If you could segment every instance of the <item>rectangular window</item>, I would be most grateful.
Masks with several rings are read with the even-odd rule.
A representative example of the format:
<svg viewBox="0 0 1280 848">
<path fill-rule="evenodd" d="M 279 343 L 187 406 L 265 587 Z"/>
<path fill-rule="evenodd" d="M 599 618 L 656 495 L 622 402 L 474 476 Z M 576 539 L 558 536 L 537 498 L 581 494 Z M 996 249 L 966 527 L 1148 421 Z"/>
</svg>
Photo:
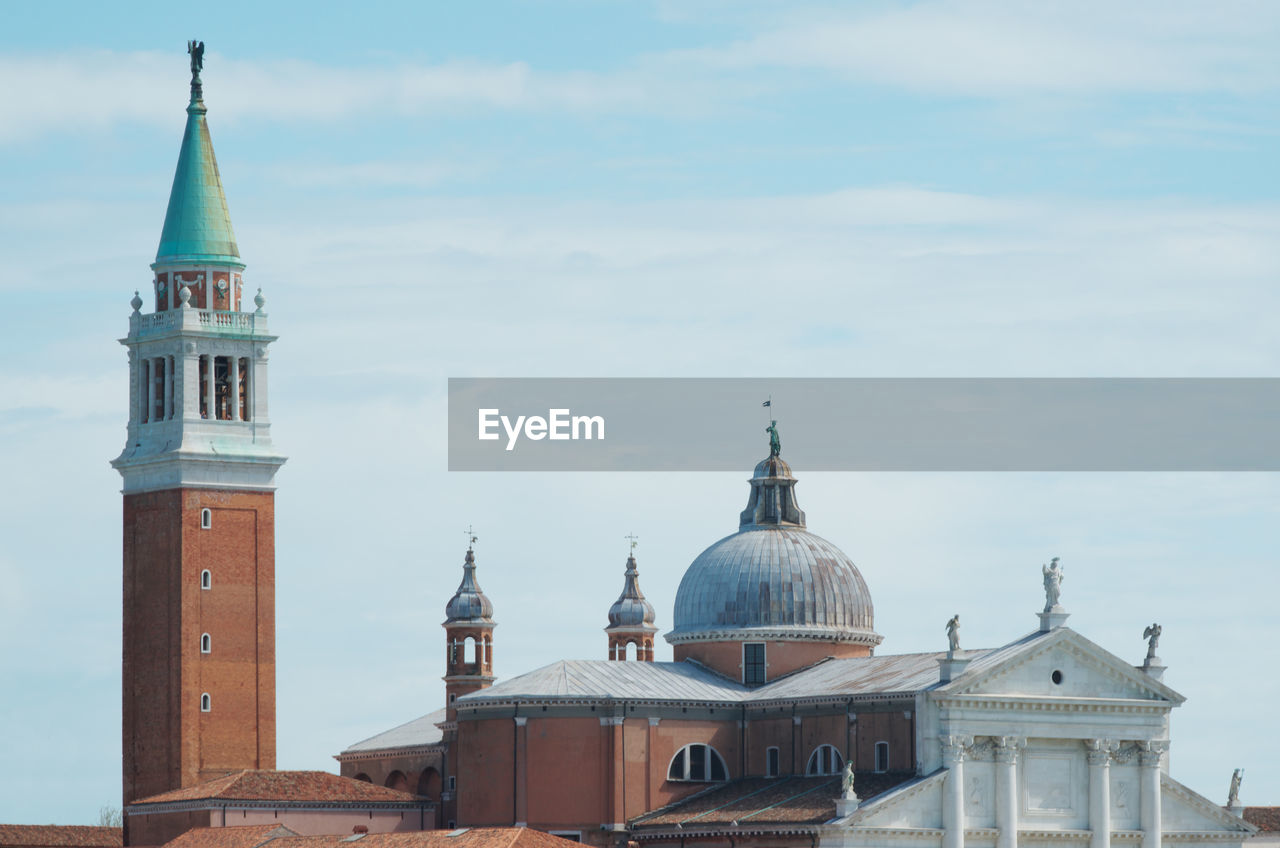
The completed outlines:
<svg viewBox="0 0 1280 848">
<path fill-rule="evenodd" d="M 765 643 L 743 643 L 743 680 L 745 684 L 750 685 L 762 684 L 766 681 L 765 664 Z"/>
<path fill-rule="evenodd" d="M 768 747 L 766 753 L 766 776 L 771 777 L 775 777 L 779 775 L 779 748 L 775 747 Z"/>
<path fill-rule="evenodd" d="M 887 772 L 889 768 L 889 744 L 886 740 L 875 743 L 875 772 L 880 773 Z"/>
</svg>

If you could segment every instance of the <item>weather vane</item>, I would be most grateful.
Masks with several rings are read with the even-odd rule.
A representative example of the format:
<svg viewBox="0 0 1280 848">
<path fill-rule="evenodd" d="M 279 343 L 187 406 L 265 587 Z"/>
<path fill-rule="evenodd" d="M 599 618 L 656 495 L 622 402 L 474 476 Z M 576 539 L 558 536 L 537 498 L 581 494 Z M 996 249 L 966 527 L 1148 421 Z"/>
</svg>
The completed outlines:
<svg viewBox="0 0 1280 848">
<path fill-rule="evenodd" d="M 475 533 L 474 529 L 470 524 L 464 532 L 465 532 L 469 539 L 469 544 L 468 551 L 472 551 L 475 543 L 479 540 Z"/>
<path fill-rule="evenodd" d="M 623 537 L 629 541 L 631 555 L 634 555 L 634 552 L 638 544 L 638 537 L 633 533 Z"/>
</svg>

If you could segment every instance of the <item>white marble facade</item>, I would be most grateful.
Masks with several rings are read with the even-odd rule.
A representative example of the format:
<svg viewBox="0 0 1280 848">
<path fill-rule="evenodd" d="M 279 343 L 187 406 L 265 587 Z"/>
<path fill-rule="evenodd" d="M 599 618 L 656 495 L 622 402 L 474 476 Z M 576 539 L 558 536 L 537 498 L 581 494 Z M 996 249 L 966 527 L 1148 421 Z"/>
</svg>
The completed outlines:
<svg viewBox="0 0 1280 848">
<path fill-rule="evenodd" d="M 917 696 L 918 778 L 868 801 L 825 827 L 821 842 L 825 848 L 864 846 L 994 847 L 1079 845 L 1100 848 L 1115 845 L 1156 848 L 1164 843 L 1181 846 L 1240 846 L 1255 830 L 1240 819 L 1172 779 L 1167 772 L 1170 711 L 1185 700 L 1152 675 L 1130 665 L 1061 624 L 1062 615 L 1041 630 L 982 657 L 963 670 Z"/>
</svg>

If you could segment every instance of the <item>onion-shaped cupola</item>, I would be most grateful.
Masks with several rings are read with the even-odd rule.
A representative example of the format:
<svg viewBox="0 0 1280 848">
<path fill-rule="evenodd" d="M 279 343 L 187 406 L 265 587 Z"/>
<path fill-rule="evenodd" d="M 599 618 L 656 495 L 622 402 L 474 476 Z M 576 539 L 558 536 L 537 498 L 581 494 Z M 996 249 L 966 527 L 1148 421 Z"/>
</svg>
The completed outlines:
<svg viewBox="0 0 1280 848">
<path fill-rule="evenodd" d="M 795 494 L 796 480 L 788 464 L 781 459 L 774 423 L 770 455 L 755 466 L 747 508 L 741 512 L 738 531 L 708 547 L 688 567 L 678 589 L 674 608 L 674 628 L 665 637 L 675 647 L 676 659 L 694 658 L 749 683 L 759 683 L 828 656 L 866 656 L 883 638 L 875 632 L 872 599 L 864 579 L 851 559 L 836 546 L 807 530 L 805 512 L 799 508 Z"/>
<path fill-rule="evenodd" d="M 456 698 L 491 685 L 494 679 L 493 668 L 493 633 L 496 623 L 493 619 L 493 605 L 477 583 L 474 544 L 476 539 L 473 535 L 464 560 L 462 581 L 446 606 L 446 620 L 442 625 L 446 632 L 446 686 L 448 721 L 456 719 L 454 704 Z"/>
<path fill-rule="evenodd" d="M 636 645 L 636 660 L 653 661 L 653 635 L 657 629 L 654 623 L 656 618 L 654 607 L 646 599 L 638 584 L 638 570 L 633 549 L 626 562 L 625 581 L 622 593 L 609 609 L 608 616 L 609 624 L 606 630 L 609 641 L 609 659 L 626 660 L 628 645 Z"/>
<path fill-rule="evenodd" d="M 476 579 L 476 567 L 473 547 L 469 547 L 466 553 L 463 567 L 464 573 L 460 585 L 446 606 L 446 625 L 462 623 L 482 623 L 493 625 L 493 607 L 490 600 L 481 589 Z"/>
</svg>

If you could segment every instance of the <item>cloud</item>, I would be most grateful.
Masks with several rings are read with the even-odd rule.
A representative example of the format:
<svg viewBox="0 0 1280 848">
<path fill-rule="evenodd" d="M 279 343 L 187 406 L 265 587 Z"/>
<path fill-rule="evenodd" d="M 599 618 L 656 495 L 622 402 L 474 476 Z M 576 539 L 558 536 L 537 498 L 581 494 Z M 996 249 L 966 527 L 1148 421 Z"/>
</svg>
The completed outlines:
<svg viewBox="0 0 1280 848">
<path fill-rule="evenodd" d="M 683 80 L 656 67 L 608 72 L 575 71 L 539 72 L 523 62 L 495 63 L 460 61 L 437 64 L 402 63 L 359 66 L 324 65 L 293 59 L 261 60 L 233 59 L 210 53 L 204 74 L 206 104 L 217 108 L 220 120 L 333 121 L 363 115 L 417 116 L 448 110 L 484 109 L 580 113 L 691 110 L 701 91 L 696 81 Z M 172 125 L 177 99 L 185 97 L 186 59 L 170 53 L 95 51 L 0 56 L 0 141 L 31 138 L 50 132 L 75 132 L 126 122 Z"/>
<path fill-rule="evenodd" d="M 857 13 L 803 12 L 727 46 L 691 49 L 677 55 L 689 62 L 724 71 L 774 67 L 828 71 L 854 81 L 904 88 L 919 92 L 994 97 L 1040 93 L 1206 92 L 1211 91 L 1252 92 L 1273 90 L 1280 86 L 1280 59 L 1273 46 L 1280 35 L 1280 10 L 1271 5 L 1241 0 L 1209 6 L 1185 2 L 1147 2 L 1120 4 L 1102 2 L 1044 3 L 944 2 L 865 7 Z"/>
</svg>

